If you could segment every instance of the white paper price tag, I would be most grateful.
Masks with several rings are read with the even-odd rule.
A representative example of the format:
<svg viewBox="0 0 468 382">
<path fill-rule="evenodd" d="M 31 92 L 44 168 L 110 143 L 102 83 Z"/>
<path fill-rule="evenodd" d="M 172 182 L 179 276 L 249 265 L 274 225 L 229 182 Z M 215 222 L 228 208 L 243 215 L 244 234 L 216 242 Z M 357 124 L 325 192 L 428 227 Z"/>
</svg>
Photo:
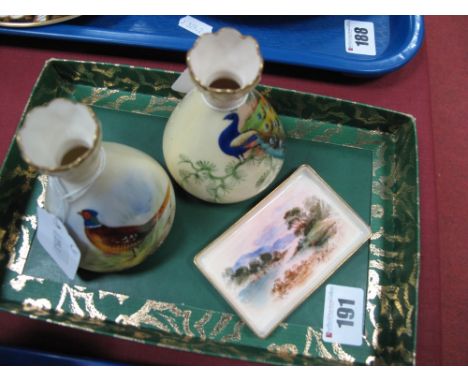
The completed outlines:
<svg viewBox="0 0 468 382">
<path fill-rule="evenodd" d="M 193 17 L 189 16 L 185 16 L 179 20 L 179 26 L 199 36 L 205 33 L 211 33 L 213 28 L 209 25 Z"/>
<path fill-rule="evenodd" d="M 195 87 L 195 85 L 190 76 L 188 69 L 185 69 L 179 76 L 173 84 L 172 84 L 171 88 L 175 91 L 182 93 L 187 93 Z"/>
<path fill-rule="evenodd" d="M 345 20 L 344 24 L 345 32 L 345 48 L 347 53 L 354 54 L 358 54 L 376 56 L 376 48 L 374 26 L 373 22 L 369 22 L 350 20 Z"/>
<path fill-rule="evenodd" d="M 360 288 L 354 288 L 328 284 L 326 288 L 326 292 L 323 321 L 323 335 L 322 337 L 325 342 L 359 346 L 362 344 L 363 329 L 364 299 L 364 291 Z"/>
<path fill-rule="evenodd" d="M 56 216 L 50 213 L 43 208 L 38 207 L 37 211 L 38 217 L 38 224 L 37 237 L 40 243 L 52 258 L 63 271 L 69 279 L 73 279 L 75 277 L 81 257 L 80 251 L 73 239 L 69 235 L 66 228 L 60 219 Z"/>
</svg>

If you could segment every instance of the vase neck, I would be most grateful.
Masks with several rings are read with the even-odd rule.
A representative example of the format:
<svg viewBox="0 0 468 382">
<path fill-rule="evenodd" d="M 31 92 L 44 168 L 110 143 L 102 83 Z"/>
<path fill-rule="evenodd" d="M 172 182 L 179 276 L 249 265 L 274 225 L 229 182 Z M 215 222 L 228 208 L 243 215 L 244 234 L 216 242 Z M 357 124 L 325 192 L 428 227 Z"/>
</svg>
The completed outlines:
<svg viewBox="0 0 468 382">
<path fill-rule="evenodd" d="M 106 157 L 104 149 L 101 146 L 96 152 L 91 155 L 82 163 L 78 166 L 63 173 L 51 175 L 49 181 L 49 190 L 55 195 L 57 203 L 53 207 L 53 213 L 65 222 L 68 215 L 71 203 L 85 195 L 102 173 L 106 164 Z"/>
<path fill-rule="evenodd" d="M 219 111 L 225 111 L 237 109 L 245 103 L 248 97 L 248 93 L 239 94 L 233 95 L 221 95 L 207 91 L 202 91 L 202 97 L 205 102 L 209 107 Z"/>
<path fill-rule="evenodd" d="M 72 187 L 76 187 L 82 184 L 86 184 L 98 174 L 103 166 L 103 164 L 105 161 L 105 153 L 102 147 L 101 141 L 99 144 L 94 147 L 91 154 L 81 163 L 77 166 L 71 168 L 65 171 L 52 174 L 55 176 L 63 182 L 63 183 Z"/>
</svg>

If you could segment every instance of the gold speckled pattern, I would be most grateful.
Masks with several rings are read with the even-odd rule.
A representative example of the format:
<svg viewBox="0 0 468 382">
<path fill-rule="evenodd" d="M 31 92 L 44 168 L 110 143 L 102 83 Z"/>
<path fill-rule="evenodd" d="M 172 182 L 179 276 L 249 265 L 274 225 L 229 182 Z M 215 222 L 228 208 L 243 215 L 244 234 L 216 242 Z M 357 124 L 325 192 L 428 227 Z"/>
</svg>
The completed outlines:
<svg viewBox="0 0 468 382">
<path fill-rule="evenodd" d="M 23 290 L 26 285 L 27 281 L 34 281 L 38 282 L 42 284 L 45 280 L 41 278 L 38 278 L 26 275 L 21 275 L 21 274 L 10 280 L 10 285 L 15 291 L 19 292 Z"/>
</svg>

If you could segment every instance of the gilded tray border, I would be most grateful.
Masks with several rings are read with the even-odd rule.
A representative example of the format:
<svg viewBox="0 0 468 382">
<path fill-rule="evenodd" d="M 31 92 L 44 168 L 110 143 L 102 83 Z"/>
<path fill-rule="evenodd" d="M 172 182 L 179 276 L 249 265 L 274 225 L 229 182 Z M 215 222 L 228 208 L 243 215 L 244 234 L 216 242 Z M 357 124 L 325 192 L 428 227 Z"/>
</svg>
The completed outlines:
<svg viewBox="0 0 468 382">
<path fill-rule="evenodd" d="M 76 285 L 60 284 L 22 274 L 24 266 L 37 223 L 33 210 L 36 202 L 42 203 L 47 178 L 36 174 L 31 168 L 21 164 L 16 147 L 12 144 L 0 174 L 0 206 L 5 213 L 0 219 L 1 263 L 5 264 L 1 309 L 63 325 L 167 347 L 254 361 L 284 364 L 415 364 L 417 303 L 419 270 L 419 191 L 416 131 L 414 118 L 403 114 L 336 99 L 270 87 L 261 87 L 261 91 L 268 97 L 281 115 L 289 137 L 349 146 L 373 151 L 372 213 L 369 269 L 364 343 L 375 354 L 362 360 L 347 347 L 327 344 L 321 340 L 321 329 L 283 323 L 272 337 L 264 341 L 254 338 L 237 317 L 223 312 L 207 311 L 183 305 L 135 298 L 106 291 L 92 291 Z M 157 115 L 169 115 L 180 98 L 169 87 L 179 74 L 146 68 L 78 61 L 50 60 L 46 64 L 33 90 L 25 111 L 55 96 L 67 96 L 92 105 Z M 70 80 L 94 86 L 91 94 L 74 93 Z M 18 195 L 30 193 L 34 183 L 40 182 L 42 192 L 24 204 Z M 342 142 L 343 132 L 350 131 L 348 126 L 353 126 L 353 136 Z M 43 294 L 52 285 L 59 285 L 54 296 Z M 140 92 L 147 97 L 144 104 L 135 103 Z M 290 337 L 303 339 L 296 343 L 290 343 Z M 17 304 L 18 296 L 22 298 L 22 305 Z M 52 71 L 55 76 L 47 77 Z"/>
</svg>

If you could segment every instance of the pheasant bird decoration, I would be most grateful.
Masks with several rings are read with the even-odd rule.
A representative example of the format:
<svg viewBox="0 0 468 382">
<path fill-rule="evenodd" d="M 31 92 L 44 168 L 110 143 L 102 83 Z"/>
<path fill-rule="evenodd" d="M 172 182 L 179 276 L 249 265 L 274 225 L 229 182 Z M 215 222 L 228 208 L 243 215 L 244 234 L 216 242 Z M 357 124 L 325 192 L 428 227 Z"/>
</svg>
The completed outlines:
<svg viewBox="0 0 468 382">
<path fill-rule="evenodd" d="M 84 218 L 85 233 L 90 242 L 101 251 L 107 254 L 119 254 L 134 250 L 141 244 L 156 225 L 166 209 L 170 201 L 171 194 L 169 185 L 168 185 L 164 199 L 159 209 L 151 219 L 142 225 L 134 226 L 109 227 L 101 223 L 98 218 L 98 214 L 95 210 L 89 209 L 82 210 L 79 214 Z"/>
</svg>

